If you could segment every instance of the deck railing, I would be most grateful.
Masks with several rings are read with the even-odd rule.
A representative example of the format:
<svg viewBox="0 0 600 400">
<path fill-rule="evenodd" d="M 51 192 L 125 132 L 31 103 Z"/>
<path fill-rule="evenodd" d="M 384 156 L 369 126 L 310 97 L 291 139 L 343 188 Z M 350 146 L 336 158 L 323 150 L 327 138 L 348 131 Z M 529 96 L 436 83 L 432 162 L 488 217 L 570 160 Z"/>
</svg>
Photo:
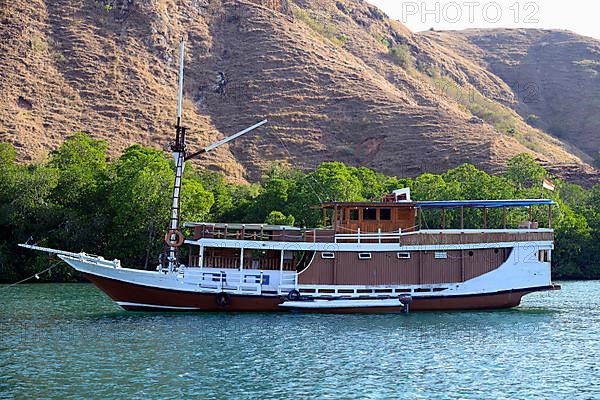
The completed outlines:
<svg viewBox="0 0 600 400">
<path fill-rule="evenodd" d="M 205 256 L 203 267 L 211 268 L 215 268 L 238 269 L 240 266 L 240 257 L 212 256 Z M 278 270 L 281 268 L 279 258 L 244 258 L 243 268 L 246 269 Z M 286 259 L 283 263 L 283 271 L 290 271 L 295 269 L 295 264 L 294 260 Z M 195 267 L 199 266 L 199 256 L 192 256 L 190 266 Z"/>
<path fill-rule="evenodd" d="M 267 286 L 271 290 L 275 290 L 275 286 L 279 292 L 282 287 L 290 288 L 288 291 L 297 287 L 297 273 L 287 272 L 273 276 L 266 273 L 254 271 L 211 271 L 209 272 L 202 272 L 198 282 L 198 286 L 204 289 L 209 289 L 217 292 L 221 291 L 260 295 Z M 276 278 L 279 278 L 277 282 L 272 281 Z"/>
<path fill-rule="evenodd" d="M 360 227 L 356 233 L 346 234 L 335 234 L 334 241 L 336 243 L 352 242 L 361 243 L 382 243 L 399 242 L 402 236 L 402 232 L 400 228 L 397 232 L 381 232 L 381 230 L 375 233 L 361 233 Z"/>
<path fill-rule="evenodd" d="M 248 273 L 233 271 L 226 272 L 222 271 L 220 272 L 206 272 L 202 274 L 198 285 L 205 289 L 212 289 L 216 291 L 232 291 L 242 293 L 248 293 L 260 295 L 262 292 L 262 286 L 264 282 L 264 276 L 262 272 L 258 274 L 254 273 Z"/>
</svg>

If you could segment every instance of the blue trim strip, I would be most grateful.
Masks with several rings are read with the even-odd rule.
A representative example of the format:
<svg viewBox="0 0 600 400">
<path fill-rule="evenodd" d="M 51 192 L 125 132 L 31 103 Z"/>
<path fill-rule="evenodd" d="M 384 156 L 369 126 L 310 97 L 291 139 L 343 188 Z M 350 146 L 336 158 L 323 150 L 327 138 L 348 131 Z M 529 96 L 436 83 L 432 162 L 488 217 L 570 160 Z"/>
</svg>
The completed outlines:
<svg viewBox="0 0 600 400">
<path fill-rule="evenodd" d="M 460 207 L 481 208 L 491 208 L 514 207 L 524 207 L 544 205 L 557 205 L 554 201 L 547 199 L 532 199 L 530 200 L 467 200 L 445 201 L 429 201 L 415 202 L 415 207 L 428 208 L 439 208 L 443 207 L 454 208 Z"/>
</svg>

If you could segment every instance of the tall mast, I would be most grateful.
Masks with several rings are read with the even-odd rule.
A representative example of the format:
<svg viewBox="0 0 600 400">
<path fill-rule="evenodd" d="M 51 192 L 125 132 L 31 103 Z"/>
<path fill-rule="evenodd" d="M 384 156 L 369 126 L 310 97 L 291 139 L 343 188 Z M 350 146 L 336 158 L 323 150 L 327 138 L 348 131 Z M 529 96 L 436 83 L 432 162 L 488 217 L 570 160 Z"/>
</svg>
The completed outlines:
<svg viewBox="0 0 600 400">
<path fill-rule="evenodd" d="M 178 92 L 178 100 L 177 123 L 178 128 L 181 126 L 182 110 L 182 106 L 183 84 L 183 75 L 184 53 L 184 46 L 185 46 L 183 38 L 182 39 L 180 45 L 179 73 Z"/>
<path fill-rule="evenodd" d="M 179 266 L 178 255 L 178 250 L 184 241 L 184 237 L 180 229 L 180 207 L 182 183 L 182 178 L 185 161 L 197 157 L 214 149 L 251 131 L 267 123 L 266 119 L 251 126 L 235 134 L 225 138 L 198 151 L 189 155 L 186 154 L 185 136 L 186 128 L 182 126 L 183 69 L 184 59 L 184 42 L 182 38 L 180 46 L 179 73 L 178 88 L 178 108 L 177 115 L 176 136 L 175 141 L 171 147 L 175 163 L 175 178 L 173 191 L 169 226 L 165 238 L 165 242 L 169 247 L 169 251 L 167 259 L 168 263 L 168 272 L 172 272 L 177 270 Z"/>
<path fill-rule="evenodd" d="M 183 37 L 180 44 L 179 70 L 178 91 L 178 105 L 177 114 L 176 137 L 175 141 L 171 147 L 175 163 L 175 177 L 171 208 L 169 227 L 166 235 L 165 240 L 169 246 L 168 261 L 168 271 L 172 272 L 178 268 L 178 249 L 183 242 L 183 235 L 180 230 L 180 207 L 182 178 L 184 167 L 186 146 L 185 143 L 185 129 L 182 125 L 182 108 L 183 86 L 183 76 L 184 54 L 185 46 Z"/>
</svg>

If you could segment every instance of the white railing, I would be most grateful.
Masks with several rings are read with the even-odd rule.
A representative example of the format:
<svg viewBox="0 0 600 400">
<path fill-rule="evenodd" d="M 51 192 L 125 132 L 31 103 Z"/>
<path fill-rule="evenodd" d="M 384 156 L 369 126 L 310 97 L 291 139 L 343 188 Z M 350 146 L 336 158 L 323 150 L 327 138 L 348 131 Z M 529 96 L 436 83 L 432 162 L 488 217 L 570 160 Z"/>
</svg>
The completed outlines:
<svg viewBox="0 0 600 400">
<path fill-rule="evenodd" d="M 278 294 L 282 295 L 286 295 L 293 290 L 297 290 L 298 286 L 298 273 L 292 273 L 290 274 L 285 274 L 281 276 L 281 281 L 278 287 Z"/>
<path fill-rule="evenodd" d="M 299 285 L 287 288 L 283 287 L 279 290 L 281 294 L 287 294 L 290 290 L 294 289 L 298 290 L 303 297 L 316 297 L 321 298 L 325 297 L 346 298 L 370 298 L 393 297 L 408 295 L 412 296 L 417 295 L 433 295 L 446 290 L 452 285 L 450 284 L 442 285 L 406 285 L 395 287 L 338 286 L 310 285 Z"/>
<path fill-rule="evenodd" d="M 338 244 L 338 240 L 352 241 L 356 241 L 357 243 L 361 243 L 361 241 L 370 240 L 368 241 L 376 240 L 380 243 L 382 243 L 382 240 L 400 240 L 402 236 L 402 232 L 400 228 L 397 232 L 381 232 L 381 229 L 376 233 L 362 233 L 359 227 L 357 233 L 347 234 L 336 234 L 334 238 L 334 242 Z"/>
<path fill-rule="evenodd" d="M 262 272 L 258 273 L 232 272 L 222 272 L 203 272 L 197 284 L 204 289 L 211 289 L 219 292 L 223 291 L 239 293 L 261 295 L 265 276 Z"/>
</svg>

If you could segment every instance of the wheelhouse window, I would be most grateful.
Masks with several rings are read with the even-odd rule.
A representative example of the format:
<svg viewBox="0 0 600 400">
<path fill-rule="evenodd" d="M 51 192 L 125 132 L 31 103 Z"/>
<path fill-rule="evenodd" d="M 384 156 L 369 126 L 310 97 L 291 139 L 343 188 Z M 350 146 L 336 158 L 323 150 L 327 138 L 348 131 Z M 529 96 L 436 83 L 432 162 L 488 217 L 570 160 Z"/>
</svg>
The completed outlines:
<svg viewBox="0 0 600 400">
<path fill-rule="evenodd" d="M 364 209 L 363 210 L 363 220 L 375 221 L 377 218 L 377 209 L 375 208 L 366 208 Z"/>
<path fill-rule="evenodd" d="M 385 221 L 390 221 L 391 219 L 391 209 L 389 208 L 384 208 L 380 209 L 380 220 Z"/>
<path fill-rule="evenodd" d="M 411 253 L 409 252 L 398 252 L 397 254 L 397 258 L 400 259 L 410 259 L 411 257 Z"/>
<path fill-rule="evenodd" d="M 321 258 L 324 259 L 334 259 L 335 257 L 335 253 L 331 252 L 325 252 L 321 253 Z"/>
<path fill-rule="evenodd" d="M 359 259 L 364 260 L 370 260 L 372 258 L 372 254 L 370 253 L 359 253 L 358 255 Z"/>
<path fill-rule="evenodd" d="M 350 209 L 349 211 L 348 209 L 349 215 L 349 219 L 352 221 L 358 221 L 359 211 L 358 209 Z"/>
</svg>

